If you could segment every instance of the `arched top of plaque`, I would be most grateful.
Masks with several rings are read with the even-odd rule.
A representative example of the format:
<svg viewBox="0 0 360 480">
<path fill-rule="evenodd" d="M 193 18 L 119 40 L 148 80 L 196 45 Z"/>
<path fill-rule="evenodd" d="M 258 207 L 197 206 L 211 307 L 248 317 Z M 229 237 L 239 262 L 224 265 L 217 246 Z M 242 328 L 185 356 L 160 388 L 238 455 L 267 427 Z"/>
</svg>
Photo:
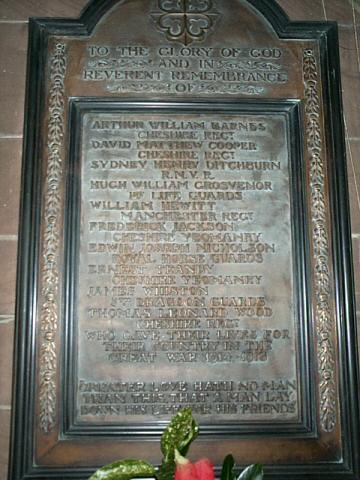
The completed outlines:
<svg viewBox="0 0 360 480">
<path fill-rule="evenodd" d="M 231 17 L 231 23 L 236 27 L 237 33 L 245 26 L 248 31 L 256 31 L 260 26 L 261 30 L 270 24 L 280 38 L 318 38 L 326 31 L 335 26 L 337 22 L 291 22 L 281 7 L 273 0 L 228 0 L 224 1 L 216 0 L 145 0 L 141 1 L 121 0 L 91 0 L 83 10 L 81 15 L 78 19 L 46 18 L 36 18 L 32 20 L 45 26 L 52 34 L 69 35 L 91 35 L 112 19 L 108 18 L 114 16 L 120 33 L 128 35 L 131 29 L 128 20 L 135 16 L 136 27 L 144 26 L 149 18 L 155 19 L 162 16 L 170 14 L 175 17 L 179 28 L 187 22 L 200 30 L 206 31 L 214 28 L 216 20 L 224 14 Z M 172 27 L 164 18 L 159 27 L 160 31 Z M 204 40 L 205 36 L 197 32 L 193 35 L 199 41 Z M 177 33 L 169 37 L 178 37 Z M 178 40 L 183 43 L 183 37 Z M 255 21 L 253 17 L 258 17 Z"/>
<path fill-rule="evenodd" d="M 235 96 L 275 98 L 299 98 L 303 96 L 302 61 L 303 49 L 314 49 L 313 54 L 329 64 L 324 68 L 333 70 L 336 63 L 336 23 L 292 23 L 274 0 L 154 0 L 120 1 L 92 1 L 78 20 L 48 19 L 34 19 L 30 29 L 64 44 L 64 57 L 68 58 L 67 77 L 72 79 L 64 85 L 70 96 L 138 96 L 142 98 L 172 96 L 202 97 L 215 96 Z M 43 43 L 37 35 L 33 35 L 35 54 Z M 332 56 L 319 56 L 319 47 L 325 52 L 332 50 Z"/>
</svg>

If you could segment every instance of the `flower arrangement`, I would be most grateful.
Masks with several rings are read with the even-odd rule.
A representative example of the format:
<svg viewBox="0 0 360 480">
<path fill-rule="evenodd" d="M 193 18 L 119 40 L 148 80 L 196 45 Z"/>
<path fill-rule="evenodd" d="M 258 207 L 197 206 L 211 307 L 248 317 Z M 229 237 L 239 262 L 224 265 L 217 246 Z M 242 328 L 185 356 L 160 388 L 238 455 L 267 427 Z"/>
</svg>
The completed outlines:
<svg viewBox="0 0 360 480">
<path fill-rule="evenodd" d="M 193 440 L 198 436 L 199 427 L 195 419 L 193 418 L 191 408 L 184 408 L 175 415 L 168 426 L 163 433 L 161 439 L 161 449 L 163 456 L 162 464 L 158 469 L 146 461 L 129 459 L 118 461 L 101 468 L 92 475 L 89 480 L 129 480 L 137 478 L 153 478 L 157 480 L 215 480 L 214 466 L 209 459 L 202 459 L 193 463 L 185 457 Z M 263 470 L 262 466 L 257 464 L 249 466 L 237 477 L 235 470 L 235 460 L 231 454 L 225 457 L 221 471 L 220 480 L 263 480 Z"/>
</svg>

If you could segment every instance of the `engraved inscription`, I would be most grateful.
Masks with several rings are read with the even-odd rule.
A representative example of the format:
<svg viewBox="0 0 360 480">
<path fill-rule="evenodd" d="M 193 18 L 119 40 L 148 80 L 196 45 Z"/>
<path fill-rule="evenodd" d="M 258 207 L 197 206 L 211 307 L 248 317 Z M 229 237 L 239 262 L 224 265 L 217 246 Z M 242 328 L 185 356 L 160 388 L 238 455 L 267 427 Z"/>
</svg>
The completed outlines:
<svg viewBox="0 0 360 480">
<path fill-rule="evenodd" d="M 283 57 L 285 53 L 282 49 L 274 47 L 217 47 L 166 45 L 158 47 L 152 47 L 140 45 L 107 45 L 93 44 L 88 46 L 87 53 L 82 73 L 82 81 L 101 83 L 106 91 L 115 92 L 146 92 L 180 94 L 199 94 L 218 93 L 256 95 L 264 93 L 273 85 L 283 85 L 289 81 L 289 70 L 284 66 Z"/>
<path fill-rule="evenodd" d="M 81 380 L 79 385 L 80 399 L 81 404 L 80 409 L 81 415 L 103 416 L 108 415 L 151 415 L 155 417 L 175 414 L 182 405 L 189 405 L 197 415 L 250 415 L 265 416 L 271 414 L 294 414 L 296 410 L 296 381 L 277 379 L 259 382 L 255 381 L 242 382 L 229 380 L 225 381 L 197 381 L 193 382 L 177 381 L 155 382 L 88 382 Z"/>
<path fill-rule="evenodd" d="M 131 420 L 171 415 L 182 406 L 191 405 L 194 410 L 217 421 L 230 418 L 261 421 L 295 421 L 299 415 L 299 392 L 296 363 L 296 322 L 293 304 L 293 277 L 288 145 L 286 117 L 281 114 L 165 114 L 88 112 L 83 115 L 81 158 L 82 165 L 81 224 L 77 319 L 79 344 L 77 410 L 79 419 L 84 422 Z"/>
</svg>

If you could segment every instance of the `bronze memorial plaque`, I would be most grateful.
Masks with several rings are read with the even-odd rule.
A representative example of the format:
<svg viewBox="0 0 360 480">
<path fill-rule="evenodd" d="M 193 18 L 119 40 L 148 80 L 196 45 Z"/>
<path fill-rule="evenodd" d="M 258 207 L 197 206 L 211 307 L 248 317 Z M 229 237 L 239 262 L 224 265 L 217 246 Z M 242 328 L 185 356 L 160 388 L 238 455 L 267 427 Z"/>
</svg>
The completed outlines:
<svg viewBox="0 0 360 480">
<path fill-rule="evenodd" d="M 143 458 L 157 465 L 161 460 L 159 436 L 173 415 L 190 406 L 202 432 L 191 450 L 192 457 L 208 456 L 218 463 L 230 452 L 240 464 L 263 463 L 268 479 L 359 479 L 359 425 L 355 333 L 345 159 L 342 127 L 336 23 L 291 23 L 273 0 L 92 0 L 79 19 L 31 19 L 25 137 L 22 221 L 18 279 L 16 371 L 10 480 L 88 478 L 96 468 L 119 458 Z"/>
<path fill-rule="evenodd" d="M 279 113 L 265 115 L 239 112 L 175 113 L 109 112 L 105 105 L 101 111 L 83 113 L 81 125 L 81 205 L 76 313 L 78 400 L 77 414 L 79 421 L 124 422 L 149 420 L 176 413 L 180 406 L 191 406 L 193 411 L 209 417 L 214 424 L 226 420 L 286 421 L 299 419 L 300 393 L 297 365 L 298 327 L 294 303 L 290 193 L 289 134 L 286 115 Z"/>
</svg>

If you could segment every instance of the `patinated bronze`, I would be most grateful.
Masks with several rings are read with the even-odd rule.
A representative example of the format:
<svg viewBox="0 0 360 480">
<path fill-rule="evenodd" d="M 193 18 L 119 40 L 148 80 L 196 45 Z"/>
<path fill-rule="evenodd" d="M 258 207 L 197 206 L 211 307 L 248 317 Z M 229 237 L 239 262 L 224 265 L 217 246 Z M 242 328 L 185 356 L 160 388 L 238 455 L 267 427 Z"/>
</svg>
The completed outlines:
<svg viewBox="0 0 360 480">
<path fill-rule="evenodd" d="M 30 23 L 30 38 L 23 212 L 18 304 L 18 367 L 14 414 L 11 479 L 39 478 L 86 478 L 97 467 L 121 457 L 141 457 L 155 463 L 160 460 L 158 439 L 165 423 L 182 407 L 190 406 L 201 425 L 203 434 L 191 452 L 194 456 L 207 455 L 219 463 L 230 452 L 243 464 L 256 462 L 268 465 L 268 477 L 359 479 L 356 371 L 351 266 L 336 30 L 335 23 L 291 24 L 272 0 L 127 0 L 92 1 L 79 20 L 34 19 Z M 24 438 L 27 447 L 18 452 Z"/>
</svg>

